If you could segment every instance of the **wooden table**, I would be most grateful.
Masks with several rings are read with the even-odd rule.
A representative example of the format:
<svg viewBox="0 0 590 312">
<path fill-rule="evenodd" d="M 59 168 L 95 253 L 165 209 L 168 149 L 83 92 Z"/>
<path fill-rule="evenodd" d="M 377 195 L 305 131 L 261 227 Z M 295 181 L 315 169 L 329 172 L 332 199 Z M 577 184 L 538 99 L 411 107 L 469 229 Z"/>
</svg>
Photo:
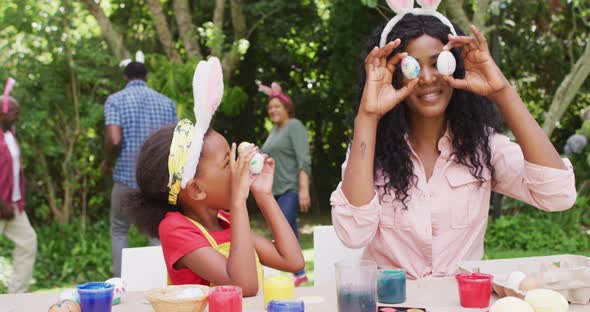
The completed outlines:
<svg viewBox="0 0 590 312">
<path fill-rule="evenodd" d="M 407 290 L 408 300 L 400 306 L 426 307 L 430 312 L 484 312 L 488 309 L 466 309 L 460 307 L 456 282 L 453 278 L 432 278 L 407 282 Z M 50 306 L 57 301 L 58 293 L 30 293 L 14 295 L 0 295 L 0 312 L 28 312 L 47 311 Z M 295 290 L 296 298 L 307 297 L 322 298 L 324 302 L 314 303 L 306 303 L 305 312 L 336 312 L 337 308 L 335 287 L 320 288 L 310 287 L 302 287 Z M 113 312 L 153 312 L 152 308 L 141 292 L 131 292 L 124 295 L 122 303 L 113 307 Z M 258 296 L 244 299 L 244 312 L 264 311 L 262 291 Z M 570 305 L 570 312 L 590 312 L 590 305 Z M 492 302 L 498 299 L 493 295 Z"/>
</svg>

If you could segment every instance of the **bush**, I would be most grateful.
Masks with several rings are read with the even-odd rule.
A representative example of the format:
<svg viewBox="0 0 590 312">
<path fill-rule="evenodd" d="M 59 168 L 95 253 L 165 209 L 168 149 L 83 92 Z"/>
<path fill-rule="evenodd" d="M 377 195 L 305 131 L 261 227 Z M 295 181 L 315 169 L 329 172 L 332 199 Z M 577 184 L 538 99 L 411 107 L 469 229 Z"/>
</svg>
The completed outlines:
<svg viewBox="0 0 590 312">
<path fill-rule="evenodd" d="M 539 219 L 526 214 L 521 214 L 514 216 L 505 216 L 489 223 L 485 241 L 485 249 L 489 248 L 505 250 L 521 250 L 525 251 L 546 250 L 551 250 L 562 253 L 575 253 L 590 248 L 590 239 L 577 224 L 571 224 L 566 227 L 562 227 L 559 223 L 546 219 Z"/>
<path fill-rule="evenodd" d="M 81 282 L 94 281 L 103 281 L 111 277 L 111 244 L 110 227 L 108 218 L 89 223 L 84 231 L 80 219 L 74 220 L 68 225 L 59 225 L 55 223 L 35 228 L 38 239 L 38 250 L 33 277 L 34 283 L 30 286 L 30 291 L 47 288 L 64 287 L 70 287 Z M 0 257 L 11 259 L 13 243 L 4 237 L 0 237 Z M 147 238 L 138 234 L 136 230 L 132 228 L 129 238 L 131 247 L 148 245 Z M 0 291 L 5 292 L 5 288 L 0 285 Z"/>
</svg>

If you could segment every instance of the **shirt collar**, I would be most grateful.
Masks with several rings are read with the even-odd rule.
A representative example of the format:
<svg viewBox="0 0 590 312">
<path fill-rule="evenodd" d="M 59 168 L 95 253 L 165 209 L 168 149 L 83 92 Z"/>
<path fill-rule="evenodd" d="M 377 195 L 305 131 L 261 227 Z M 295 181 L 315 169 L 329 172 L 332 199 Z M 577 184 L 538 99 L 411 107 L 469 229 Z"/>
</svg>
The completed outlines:
<svg viewBox="0 0 590 312">
<path fill-rule="evenodd" d="M 142 80 L 133 80 L 129 82 L 128 82 L 126 86 L 126 88 L 129 87 L 143 87 L 147 86 L 146 82 Z"/>
<path fill-rule="evenodd" d="M 445 132 L 438 142 L 438 149 L 441 154 L 440 156 L 444 159 L 449 159 L 453 152 L 452 139 L 452 135 L 449 123 L 447 125 Z M 411 145 L 409 139 L 409 135 L 407 132 L 404 137 L 410 149 L 411 153 L 414 157 L 418 158 L 417 154 L 416 154 Z"/>
</svg>

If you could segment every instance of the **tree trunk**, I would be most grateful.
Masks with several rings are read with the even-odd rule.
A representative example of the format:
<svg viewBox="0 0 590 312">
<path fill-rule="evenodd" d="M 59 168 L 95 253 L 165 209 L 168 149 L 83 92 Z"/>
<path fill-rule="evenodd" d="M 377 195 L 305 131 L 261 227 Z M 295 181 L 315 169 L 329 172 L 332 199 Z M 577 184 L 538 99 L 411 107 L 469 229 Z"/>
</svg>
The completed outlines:
<svg viewBox="0 0 590 312">
<path fill-rule="evenodd" d="M 91 14 L 95 17 L 101 29 L 103 36 L 117 59 L 122 60 L 130 57 L 130 53 L 124 45 L 123 41 L 123 37 L 114 29 L 110 21 L 106 16 L 99 3 L 98 3 L 93 0 L 82 0 L 82 2 L 86 4 L 87 8 Z"/>
<path fill-rule="evenodd" d="M 584 52 L 573 67 L 568 75 L 562 81 L 555 94 L 549 110 L 545 114 L 545 120 L 543 125 L 543 129 L 548 136 L 552 134 L 559 121 L 578 92 L 584 82 L 590 73 L 590 36 L 586 42 L 586 46 Z"/>
<path fill-rule="evenodd" d="M 239 63 L 241 55 L 240 54 L 239 44 L 240 40 L 245 39 L 246 35 L 246 23 L 245 18 L 242 11 L 242 5 L 241 0 L 231 0 L 231 10 L 232 22 L 234 33 L 234 37 L 233 44 L 231 50 L 224 55 L 222 62 L 222 66 L 223 70 L 224 80 L 228 81 L 231 77 L 232 74 Z"/>
<path fill-rule="evenodd" d="M 446 7 L 449 14 L 451 18 L 462 30 L 467 32 L 471 23 L 465 12 L 463 7 L 464 3 L 464 0 L 458 0 L 454 1 L 446 1 Z"/>
<path fill-rule="evenodd" d="M 215 4 L 215 9 L 214 13 L 213 22 L 218 28 L 222 30 L 223 28 L 224 17 L 225 7 L 225 0 L 215 0 L 216 6 Z"/>
<path fill-rule="evenodd" d="M 168 57 L 175 63 L 182 63 L 182 60 L 175 46 L 172 34 L 169 28 L 165 14 L 164 14 L 160 4 L 160 0 L 146 0 L 147 3 L 154 20 L 154 24 L 160 40 Z"/>
<path fill-rule="evenodd" d="M 179 28 L 180 35 L 183 41 L 187 54 L 187 58 L 202 58 L 202 53 L 199 46 L 197 39 L 197 34 L 193 26 L 192 21 L 192 16 L 191 14 L 188 0 L 173 0 L 173 6 L 176 17 L 177 24 Z"/>
</svg>

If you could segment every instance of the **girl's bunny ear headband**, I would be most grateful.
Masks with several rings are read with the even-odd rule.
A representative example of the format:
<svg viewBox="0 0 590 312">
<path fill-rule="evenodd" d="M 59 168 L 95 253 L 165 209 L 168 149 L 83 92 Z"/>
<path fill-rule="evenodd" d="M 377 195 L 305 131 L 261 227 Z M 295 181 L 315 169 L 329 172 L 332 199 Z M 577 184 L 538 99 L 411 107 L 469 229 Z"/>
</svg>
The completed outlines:
<svg viewBox="0 0 590 312">
<path fill-rule="evenodd" d="M 140 50 L 136 52 L 135 61 L 143 64 L 145 60 L 145 58 L 143 52 Z M 125 67 L 130 63 L 133 61 L 130 59 L 123 59 L 125 60 L 121 61 L 119 66 L 121 67 Z"/>
<path fill-rule="evenodd" d="M 4 114 L 8 113 L 9 106 L 10 94 L 15 84 L 15 80 L 13 78 L 9 78 L 6 83 L 3 95 L 2 112 Z"/>
<path fill-rule="evenodd" d="M 257 82 L 259 86 L 259 91 L 264 93 L 268 95 L 270 97 L 268 98 L 278 97 L 292 109 L 293 104 L 291 100 L 282 90 L 282 89 L 278 83 L 274 82 L 272 82 L 271 87 L 261 84 L 258 80 Z"/>
<path fill-rule="evenodd" d="M 383 30 L 380 40 L 380 48 L 383 48 L 387 43 L 387 37 L 395 26 L 406 14 L 410 14 L 428 16 L 433 16 L 437 18 L 444 24 L 449 27 L 453 35 L 457 36 L 456 30 L 451 22 L 443 15 L 436 11 L 442 0 L 415 0 L 422 8 L 414 8 L 414 0 L 387 0 L 388 5 L 397 15 L 392 18 L 387 24 Z M 444 75 L 452 75 L 456 68 L 456 60 L 452 53 L 448 51 L 443 51 L 438 55 L 437 67 L 440 73 Z M 409 79 L 415 79 L 419 74 L 420 69 L 417 61 L 410 56 L 406 56 L 402 62 L 402 69 Z"/>
<path fill-rule="evenodd" d="M 177 197 L 181 189 L 185 188 L 187 184 L 195 175 L 203 144 L 205 135 L 209 127 L 213 115 L 221 102 L 224 91 L 224 87 L 222 69 L 219 59 L 215 57 L 211 57 L 208 61 L 200 61 L 194 74 L 193 81 L 194 111 L 196 121 L 194 125 L 187 119 L 180 120 L 174 131 L 168 161 L 169 177 L 169 181 L 168 185 L 169 195 L 168 199 L 169 203 L 175 205 L 177 201 Z"/>
</svg>

